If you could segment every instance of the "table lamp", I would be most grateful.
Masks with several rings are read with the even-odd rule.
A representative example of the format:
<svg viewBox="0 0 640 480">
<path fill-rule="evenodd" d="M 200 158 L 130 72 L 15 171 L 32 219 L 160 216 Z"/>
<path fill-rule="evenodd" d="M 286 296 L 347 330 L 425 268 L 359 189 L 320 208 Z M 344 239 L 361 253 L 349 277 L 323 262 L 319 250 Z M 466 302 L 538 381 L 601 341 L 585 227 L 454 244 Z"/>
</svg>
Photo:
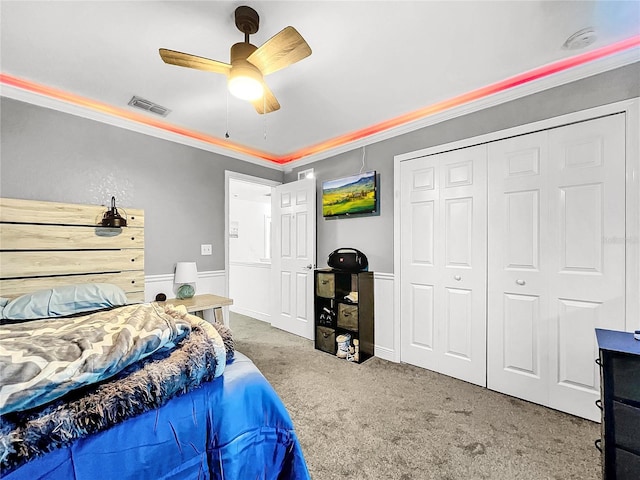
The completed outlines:
<svg viewBox="0 0 640 480">
<path fill-rule="evenodd" d="M 184 299 L 193 297 L 195 290 L 194 286 L 197 280 L 197 268 L 195 262 L 177 262 L 175 271 L 174 282 L 176 284 L 181 284 L 177 292 L 177 299 Z"/>
</svg>

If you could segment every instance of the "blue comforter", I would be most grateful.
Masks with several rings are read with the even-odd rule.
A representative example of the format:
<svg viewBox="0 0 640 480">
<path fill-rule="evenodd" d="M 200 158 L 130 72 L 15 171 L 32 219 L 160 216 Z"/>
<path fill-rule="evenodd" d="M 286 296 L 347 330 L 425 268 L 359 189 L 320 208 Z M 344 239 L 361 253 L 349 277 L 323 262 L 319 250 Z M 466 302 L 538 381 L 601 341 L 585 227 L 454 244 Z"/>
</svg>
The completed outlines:
<svg viewBox="0 0 640 480">
<path fill-rule="evenodd" d="M 31 461 L 1 478 L 5 480 L 121 480 L 208 479 L 223 480 L 293 480 L 310 478 L 292 422 L 283 404 L 271 386 L 251 361 L 237 351 L 234 360 L 227 364 L 223 375 L 186 394 L 173 398 L 161 407 L 127 420 L 104 431 L 78 440 L 69 446 L 61 448 Z"/>
</svg>

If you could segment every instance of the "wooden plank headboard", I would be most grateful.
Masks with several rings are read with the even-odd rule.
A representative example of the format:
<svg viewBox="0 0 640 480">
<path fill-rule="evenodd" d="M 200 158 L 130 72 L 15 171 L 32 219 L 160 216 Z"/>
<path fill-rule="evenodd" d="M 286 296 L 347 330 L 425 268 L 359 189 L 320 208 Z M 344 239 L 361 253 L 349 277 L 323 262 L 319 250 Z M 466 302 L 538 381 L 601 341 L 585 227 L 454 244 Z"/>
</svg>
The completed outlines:
<svg viewBox="0 0 640 480">
<path fill-rule="evenodd" d="M 11 298 L 42 289 L 71 284 L 103 282 L 115 284 L 124 290 L 130 303 L 144 302 L 144 211 L 126 208 L 128 226 L 121 229 L 102 228 L 99 224 L 107 207 L 4 198 L 0 198 L 0 297 Z"/>
</svg>

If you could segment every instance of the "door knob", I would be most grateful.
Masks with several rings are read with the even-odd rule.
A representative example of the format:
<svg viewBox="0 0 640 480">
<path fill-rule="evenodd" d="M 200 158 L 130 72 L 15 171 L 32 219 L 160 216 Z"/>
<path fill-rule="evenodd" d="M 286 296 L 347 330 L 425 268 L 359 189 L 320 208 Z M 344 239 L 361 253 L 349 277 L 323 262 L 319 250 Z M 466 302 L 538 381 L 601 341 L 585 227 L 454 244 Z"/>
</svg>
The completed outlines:
<svg viewBox="0 0 640 480">
<path fill-rule="evenodd" d="M 516 284 L 520 285 L 521 286 L 525 285 L 525 280 L 519 279 L 517 281 L 516 279 Z"/>
<path fill-rule="evenodd" d="M 459 275 L 455 275 L 454 278 L 456 281 L 460 281 L 461 280 L 461 276 Z"/>
<path fill-rule="evenodd" d="M 310 270 L 311 270 L 315 267 L 311 264 L 308 265 L 302 268 L 304 268 Z"/>
</svg>

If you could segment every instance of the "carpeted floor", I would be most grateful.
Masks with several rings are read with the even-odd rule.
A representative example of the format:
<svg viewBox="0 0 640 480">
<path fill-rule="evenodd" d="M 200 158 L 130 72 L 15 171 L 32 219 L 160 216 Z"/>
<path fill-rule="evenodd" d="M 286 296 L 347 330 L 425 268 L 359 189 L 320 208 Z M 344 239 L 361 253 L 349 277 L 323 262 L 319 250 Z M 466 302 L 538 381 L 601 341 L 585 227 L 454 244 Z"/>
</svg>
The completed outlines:
<svg viewBox="0 0 640 480">
<path fill-rule="evenodd" d="M 230 313 L 230 324 L 238 350 L 250 357 L 274 387 L 286 405 L 294 422 L 312 477 L 316 480 L 350 479 L 361 480 L 458 480 L 469 479 L 520 480 L 568 479 L 585 480 L 601 478 L 599 455 L 592 442 L 600 436 L 600 425 L 482 388 L 420 368 L 373 358 L 358 366 L 314 349 L 312 342 L 274 328 L 268 324 L 242 315 Z"/>
</svg>

